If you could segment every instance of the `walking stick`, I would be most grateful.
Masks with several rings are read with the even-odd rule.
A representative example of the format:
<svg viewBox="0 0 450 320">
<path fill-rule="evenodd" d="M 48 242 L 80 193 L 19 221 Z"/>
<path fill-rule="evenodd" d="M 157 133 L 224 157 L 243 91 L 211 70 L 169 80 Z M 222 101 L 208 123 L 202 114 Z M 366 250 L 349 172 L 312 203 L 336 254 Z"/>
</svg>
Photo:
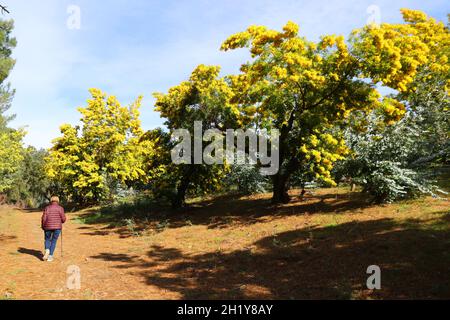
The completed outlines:
<svg viewBox="0 0 450 320">
<path fill-rule="evenodd" d="M 61 257 L 63 257 L 63 231 L 61 228 Z"/>
</svg>

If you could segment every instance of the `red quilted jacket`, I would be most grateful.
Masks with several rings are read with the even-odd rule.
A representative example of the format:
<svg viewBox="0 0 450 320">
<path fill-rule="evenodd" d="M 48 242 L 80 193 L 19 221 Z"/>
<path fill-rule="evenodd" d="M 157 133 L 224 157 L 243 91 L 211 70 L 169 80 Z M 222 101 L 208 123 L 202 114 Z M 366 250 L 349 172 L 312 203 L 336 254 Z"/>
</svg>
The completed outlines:
<svg viewBox="0 0 450 320">
<path fill-rule="evenodd" d="M 45 208 L 42 216 L 41 223 L 42 229 L 47 230 L 55 230 L 62 229 L 62 224 L 66 222 L 66 218 L 63 207 L 55 203 L 51 204 Z"/>
</svg>

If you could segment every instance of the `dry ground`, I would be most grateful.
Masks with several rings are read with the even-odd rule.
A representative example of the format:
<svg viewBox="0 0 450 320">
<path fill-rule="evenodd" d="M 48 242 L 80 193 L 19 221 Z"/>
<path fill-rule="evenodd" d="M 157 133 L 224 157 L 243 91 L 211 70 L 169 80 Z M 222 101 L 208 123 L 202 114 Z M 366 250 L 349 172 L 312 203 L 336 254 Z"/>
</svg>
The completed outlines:
<svg viewBox="0 0 450 320">
<path fill-rule="evenodd" d="M 295 199 L 289 204 L 275 207 L 271 206 L 268 195 L 238 198 L 224 197 L 198 203 L 189 210 L 158 219 L 150 215 L 144 220 L 129 221 L 126 227 L 117 227 L 111 220 L 93 224 L 89 218 L 96 214 L 94 209 L 68 214 L 69 220 L 64 229 L 64 257 L 60 256 L 59 245 L 53 263 L 41 262 L 42 236 L 39 226 L 40 212 L 25 211 L 6 207 L 0 207 L 0 298 L 15 299 L 224 299 L 316 299 L 373 299 L 450 298 L 450 201 L 428 198 L 382 206 L 368 205 L 362 195 L 338 189 L 323 189 L 303 200 Z M 382 272 L 382 289 L 377 292 L 366 289 L 367 266 L 380 265 Z M 81 290 L 69 290 L 66 285 L 67 267 L 77 265 L 81 271 Z"/>
</svg>

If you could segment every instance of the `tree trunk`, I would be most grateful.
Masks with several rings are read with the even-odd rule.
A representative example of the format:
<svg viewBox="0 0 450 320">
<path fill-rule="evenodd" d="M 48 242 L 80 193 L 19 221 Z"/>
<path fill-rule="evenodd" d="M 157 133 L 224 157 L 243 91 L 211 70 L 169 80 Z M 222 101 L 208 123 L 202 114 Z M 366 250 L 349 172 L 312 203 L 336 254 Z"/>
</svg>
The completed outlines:
<svg viewBox="0 0 450 320">
<path fill-rule="evenodd" d="M 273 177 L 273 193 L 272 202 L 273 204 L 288 203 L 290 199 L 290 197 L 288 194 L 288 180 L 289 176 L 285 174 L 281 174 L 279 173 Z"/>
<path fill-rule="evenodd" d="M 273 186 L 273 190 L 272 203 L 275 204 L 288 203 L 290 199 L 288 192 L 288 188 L 287 183 L 289 176 L 283 167 L 283 163 L 285 159 L 285 151 L 286 149 L 285 142 L 287 138 L 288 131 L 285 126 L 281 131 L 279 153 L 279 161 L 280 167 L 278 172 L 273 176 L 272 180 Z"/>
<path fill-rule="evenodd" d="M 185 200 L 188 183 L 186 184 L 179 184 L 181 185 L 177 188 L 177 192 L 172 201 L 172 208 L 174 209 L 178 209 L 182 208 L 185 204 Z"/>
<path fill-rule="evenodd" d="M 276 204 L 283 203 L 288 203 L 290 200 L 290 196 L 288 195 L 289 185 L 289 181 L 291 176 L 298 168 L 301 160 L 294 156 L 289 160 L 284 168 L 280 168 L 280 170 L 273 178 L 273 192 L 272 203 Z"/>
<path fill-rule="evenodd" d="M 181 208 L 185 205 L 185 201 L 186 195 L 191 179 L 191 175 L 193 174 L 194 170 L 194 166 L 192 165 L 188 165 L 188 167 L 183 176 L 180 183 L 177 188 L 177 192 L 173 199 L 172 200 L 172 207 L 173 209 L 177 209 Z"/>
</svg>

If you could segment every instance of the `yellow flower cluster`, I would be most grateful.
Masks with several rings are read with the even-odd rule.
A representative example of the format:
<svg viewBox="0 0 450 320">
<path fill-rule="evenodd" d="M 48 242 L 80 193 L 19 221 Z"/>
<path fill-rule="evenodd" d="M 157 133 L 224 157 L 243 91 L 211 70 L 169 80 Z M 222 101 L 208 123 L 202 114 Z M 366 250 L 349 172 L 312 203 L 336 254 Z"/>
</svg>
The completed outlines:
<svg viewBox="0 0 450 320">
<path fill-rule="evenodd" d="M 403 17 L 406 22 L 415 23 L 426 22 L 428 19 L 427 15 L 423 12 L 416 10 L 412 10 L 404 8 L 403 8 L 400 10 L 403 16 Z"/>
<path fill-rule="evenodd" d="M 336 41 L 336 36 L 332 35 L 325 35 L 327 36 L 323 36 L 320 43 L 319 44 L 319 48 L 322 50 L 324 50 L 335 45 Z"/>
<path fill-rule="evenodd" d="M 306 78 L 309 82 L 312 87 L 317 87 L 323 84 L 326 80 L 325 76 L 321 75 L 319 71 L 317 70 L 305 70 L 303 73 Z"/>
<path fill-rule="evenodd" d="M 405 115 L 406 111 L 406 107 L 400 102 L 394 99 L 390 98 L 386 98 L 382 101 L 381 105 L 381 109 L 384 114 L 385 117 L 388 124 L 393 124 L 398 121 Z"/>
<path fill-rule="evenodd" d="M 300 38 L 294 37 L 296 38 L 290 38 L 285 41 L 282 45 L 283 50 L 287 51 L 288 52 L 300 52 L 304 50 L 305 48 L 304 40 L 303 42 Z"/>
<path fill-rule="evenodd" d="M 287 38 L 291 38 L 297 36 L 297 35 L 299 31 L 299 26 L 295 23 L 291 21 L 288 21 L 286 25 L 283 27 L 284 35 Z"/>
<path fill-rule="evenodd" d="M 448 28 L 442 23 L 430 18 L 423 12 L 414 10 L 402 9 L 402 15 L 407 24 L 389 24 L 385 23 L 376 28 L 367 27 L 362 30 L 354 31 L 353 36 L 361 36 L 362 42 L 357 43 L 356 47 L 362 54 L 366 71 L 365 76 L 370 77 L 376 82 L 380 81 L 385 85 L 403 92 L 414 90 L 414 80 L 420 68 L 427 64 L 432 71 L 444 74 L 450 72 L 446 51 L 450 44 L 450 34 Z"/>
<path fill-rule="evenodd" d="M 331 178 L 331 171 L 335 162 L 344 158 L 349 152 L 348 148 L 346 147 L 344 139 L 340 138 L 339 139 L 328 133 L 317 133 L 309 136 L 306 143 L 301 146 L 299 150 L 302 155 L 309 163 L 309 170 L 315 177 L 317 179 L 330 185 L 335 185 L 335 182 Z"/>
</svg>

